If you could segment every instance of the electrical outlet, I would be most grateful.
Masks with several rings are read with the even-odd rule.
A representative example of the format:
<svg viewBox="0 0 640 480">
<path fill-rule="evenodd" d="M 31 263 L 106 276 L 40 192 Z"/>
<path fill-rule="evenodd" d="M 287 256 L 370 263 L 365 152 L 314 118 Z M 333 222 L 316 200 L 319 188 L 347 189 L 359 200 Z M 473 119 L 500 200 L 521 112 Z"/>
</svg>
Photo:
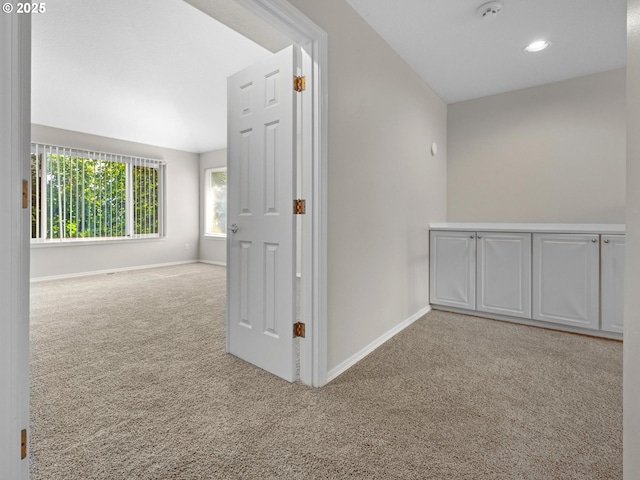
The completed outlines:
<svg viewBox="0 0 640 480">
<path fill-rule="evenodd" d="M 190 246 L 189 243 L 185 243 L 184 245 L 184 249 L 187 250 L 189 250 Z"/>
</svg>

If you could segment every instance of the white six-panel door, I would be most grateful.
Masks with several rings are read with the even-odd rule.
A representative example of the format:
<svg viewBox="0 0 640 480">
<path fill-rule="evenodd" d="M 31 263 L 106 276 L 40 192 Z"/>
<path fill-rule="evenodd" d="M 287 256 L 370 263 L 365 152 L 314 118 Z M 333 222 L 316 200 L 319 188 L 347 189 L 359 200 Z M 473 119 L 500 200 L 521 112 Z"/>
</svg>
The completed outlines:
<svg viewBox="0 0 640 480">
<path fill-rule="evenodd" d="M 295 218 L 293 214 L 293 204 L 295 188 L 296 94 L 293 88 L 293 78 L 296 71 L 294 48 L 289 47 L 266 60 L 228 78 L 228 262 L 227 348 L 229 352 L 286 380 L 293 381 L 296 375 L 293 347 L 293 325 L 295 317 Z"/>
</svg>

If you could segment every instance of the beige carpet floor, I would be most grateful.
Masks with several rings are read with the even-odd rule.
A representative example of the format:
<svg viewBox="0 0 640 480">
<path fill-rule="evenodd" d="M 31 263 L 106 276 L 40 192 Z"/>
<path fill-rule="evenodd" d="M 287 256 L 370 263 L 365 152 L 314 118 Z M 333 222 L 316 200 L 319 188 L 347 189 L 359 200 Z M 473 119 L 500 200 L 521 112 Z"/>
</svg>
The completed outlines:
<svg viewBox="0 0 640 480">
<path fill-rule="evenodd" d="M 33 480 L 116 479 L 458 479 L 622 479 L 622 344 L 615 342 L 436 311 L 426 315 L 324 388 L 316 389 L 284 382 L 224 352 L 224 324 L 225 272 L 222 267 L 194 264 L 32 284 L 32 436 L 30 441 Z"/>
</svg>

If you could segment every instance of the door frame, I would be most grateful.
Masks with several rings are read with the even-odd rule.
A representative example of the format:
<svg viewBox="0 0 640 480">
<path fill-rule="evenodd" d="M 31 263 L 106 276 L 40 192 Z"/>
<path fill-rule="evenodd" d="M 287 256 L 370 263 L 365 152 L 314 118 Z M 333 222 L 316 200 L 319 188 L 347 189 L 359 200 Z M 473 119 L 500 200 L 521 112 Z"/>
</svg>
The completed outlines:
<svg viewBox="0 0 640 480">
<path fill-rule="evenodd" d="M 327 383 L 327 163 L 328 141 L 327 133 L 328 89 L 328 39 L 325 31 L 285 0 L 235 0 L 240 4 L 288 37 L 302 48 L 302 72 L 307 78 L 307 89 L 300 99 L 303 111 L 302 120 L 303 153 L 302 164 L 302 189 L 307 201 L 307 212 L 303 221 L 302 234 L 302 275 L 300 283 L 301 305 L 301 317 L 306 323 L 306 336 L 300 339 L 300 382 L 317 388 Z"/>
<path fill-rule="evenodd" d="M 30 209 L 22 207 L 23 181 L 30 179 L 30 124 L 31 20 L 29 15 L 3 14 L 0 20 L 0 63 L 0 158 L 2 162 L 2 174 L 0 178 L 0 217 L 3 227 L 0 231 L 1 242 L 0 255 L 0 477 L 18 480 L 29 479 L 29 458 L 21 459 L 21 430 L 26 429 L 29 437 L 29 313 Z"/>
<path fill-rule="evenodd" d="M 29 15 L 4 14 L 2 20 L 2 41 L 4 48 L 0 49 L 0 64 L 5 74 L 1 77 L 0 104 L 10 107 L 10 121 L 3 122 L 0 131 L 0 151 L 7 174 L 0 176 L 1 191 L 7 192 L 8 203 L 0 205 L 1 215 L 13 228 L 3 229 L 1 233 L 4 248 L 0 249 L 0 264 L 11 266 L 0 273 L 0 294 L 3 298 L 0 323 L 0 352 L 6 352 L 7 361 L 0 362 L 0 390 L 5 393 L 0 400 L 0 465 L 6 466 L 9 478 L 24 480 L 29 479 L 29 460 L 20 460 L 19 430 L 29 427 L 29 280 L 30 276 L 29 211 L 21 208 L 22 180 L 30 178 L 28 166 L 31 118 L 30 114 L 31 66 L 31 20 Z M 236 0 L 303 47 L 303 63 L 308 86 L 307 107 L 311 109 L 311 116 L 302 124 L 308 133 L 308 154 L 303 183 L 307 192 L 308 213 L 303 228 L 303 241 L 310 245 L 303 253 L 302 265 L 305 273 L 301 285 L 303 299 L 302 314 L 308 324 L 306 337 L 301 340 L 300 378 L 303 383 L 318 387 L 326 384 L 327 372 L 327 128 L 328 85 L 327 66 L 328 42 L 326 33 L 285 0 Z"/>
</svg>

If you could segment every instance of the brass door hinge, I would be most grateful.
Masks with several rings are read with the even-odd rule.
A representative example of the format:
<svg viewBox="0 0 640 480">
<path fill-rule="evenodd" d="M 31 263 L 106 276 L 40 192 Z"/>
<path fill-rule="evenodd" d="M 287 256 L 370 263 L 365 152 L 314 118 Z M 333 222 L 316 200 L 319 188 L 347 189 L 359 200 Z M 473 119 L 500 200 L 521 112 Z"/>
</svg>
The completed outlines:
<svg viewBox="0 0 640 480">
<path fill-rule="evenodd" d="M 28 201 L 29 185 L 27 180 L 23 180 L 22 183 L 22 208 L 24 209 L 28 208 Z"/>
<path fill-rule="evenodd" d="M 295 199 L 293 203 L 293 211 L 294 215 L 302 215 L 306 213 L 306 201 L 303 199 Z"/>
<path fill-rule="evenodd" d="M 28 430 L 24 429 L 21 432 L 21 459 L 25 459 L 27 455 L 27 431 Z"/>
<path fill-rule="evenodd" d="M 304 76 L 294 76 L 294 90 L 297 92 L 301 92 L 305 90 L 306 88 L 306 77 Z"/>
<path fill-rule="evenodd" d="M 300 337 L 304 338 L 305 336 L 305 324 L 301 322 L 297 322 L 293 324 L 293 332 L 294 338 Z"/>
</svg>

